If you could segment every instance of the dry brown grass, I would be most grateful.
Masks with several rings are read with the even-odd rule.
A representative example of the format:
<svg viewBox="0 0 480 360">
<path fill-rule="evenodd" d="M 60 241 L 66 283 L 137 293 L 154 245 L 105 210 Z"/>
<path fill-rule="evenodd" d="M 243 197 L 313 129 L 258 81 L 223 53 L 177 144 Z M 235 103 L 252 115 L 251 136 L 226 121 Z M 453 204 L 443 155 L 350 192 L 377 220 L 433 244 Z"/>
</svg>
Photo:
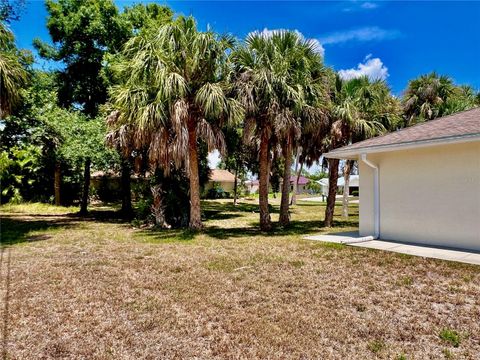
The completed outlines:
<svg viewBox="0 0 480 360">
<path fill-rule="evenodd" d="M 210 202 L 206 204 L 207 229 L 200 234 L 170 230 L 161 232 L 134 229 L 128 225 L 106 219 L 85 221 L 46 210 L 44 215 L 28 214 L 28 207 L 22 208 L 23 213 L 14 213 L 12 207 L 2 209 L 2 233 L 4 242 L 10 242 L 1 252 L 1 325 L 4 356 L 17 359 L 78 358 L 92 359 L 222 359 L 226 358 L 319 359 L 371 358 L 402 359 L 434 359 L 448 357 L 478 359 L 480 352 L 480 267 L 412 257 L 383 252 L 301 240 L 301 233 L 321 230 L 322 205 L 306 204 L 297 206 L 293 216 L 296 221 L 287 231 L 276 229 L 272 235 L 261 234 L 254 228 L 258 214 L 252 213 L 255 204 L 243 204 L 238 210 L 219 202 Z M 460 335 L 460 343 L 457 348 L 439 335 L 447 329 Z M 352 229 L 357 219 L 355 215 L 350 223 L 337 223 L 344 229 Z"/>
</svg>

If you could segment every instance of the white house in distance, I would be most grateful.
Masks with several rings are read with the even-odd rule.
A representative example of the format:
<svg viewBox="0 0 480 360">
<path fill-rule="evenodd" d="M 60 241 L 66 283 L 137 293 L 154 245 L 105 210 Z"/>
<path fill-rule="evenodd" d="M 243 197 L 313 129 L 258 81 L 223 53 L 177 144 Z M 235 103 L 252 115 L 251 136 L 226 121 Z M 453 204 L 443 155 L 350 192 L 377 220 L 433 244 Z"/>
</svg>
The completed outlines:
<svg viewBox="0 0 480 360">
<path fill-rule="evenodd" d="M 351 196 L 353 191 L 358 191 L 359 189 L 359 175 L 350 175 L 349 184 L 349 193 Z M 323 178 L 319 180 L 318 179 L 317 183 L 320 184 L 321 189 L 321 193 L 324 195 L 328 195 L 329 179 L 327 178 Z M 343 188 L 345 185 L 345 181 L 344 177 L 339 177 L 337 183 L 337 188 L 343 192 Z"/>
<path fill-rule="evenodd" d="M 480 251 L 480 107 L 440 118 L 420 124 L 395 132 L 340 148 L 326 154 L 326 158 L 355 159 L 359 162 L 360 185 L 360 236 L 372 236 L 382 239 L 436 246 L 468 249 Z"/>
</svg>

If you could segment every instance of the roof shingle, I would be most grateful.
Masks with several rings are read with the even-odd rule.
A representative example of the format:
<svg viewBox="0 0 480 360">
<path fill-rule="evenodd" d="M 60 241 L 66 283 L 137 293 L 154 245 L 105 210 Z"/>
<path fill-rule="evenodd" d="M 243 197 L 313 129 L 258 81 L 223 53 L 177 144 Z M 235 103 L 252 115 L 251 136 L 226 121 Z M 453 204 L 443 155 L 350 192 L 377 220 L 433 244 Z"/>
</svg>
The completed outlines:
<svg viewBox="0 0 480 360">
<path fill-rule="evenodd" d="M 328 155 L 333 155 L 337 153 L 341 153 L 364 149 L 380 148 L 385 146 L 394 145 L 398 145 L 452 138 L 476 135 L 480 135 L 480 106 L 473 109 L 446 116 L 422 123 L 387 134 L 366 140 L 331 151 Z"/>
</svg>

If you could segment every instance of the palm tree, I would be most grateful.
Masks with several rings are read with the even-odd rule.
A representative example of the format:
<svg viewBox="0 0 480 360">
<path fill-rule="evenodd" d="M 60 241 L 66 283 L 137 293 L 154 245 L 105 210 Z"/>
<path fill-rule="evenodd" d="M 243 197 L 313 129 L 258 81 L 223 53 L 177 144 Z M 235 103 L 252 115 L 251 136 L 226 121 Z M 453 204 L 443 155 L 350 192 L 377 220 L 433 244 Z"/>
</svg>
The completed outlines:
<svg viewBox="0 0 480 360">
<path fill-rule="evenodd" d="M 410 81 L 403 97 L 403 110 L 405 118 L 405 126 L 409 126 L 420 121 L 427 121 L 443 115 L 445 103 L 453 93 L 455 87 L 451 78 L 444 76 L 440 76 L 434 72 L 426 75 L 421 75 L 420 77 Z"/>
<path fill-rule="evenodd" d="M 20 100 L 20 89 L 27 83 L 27 73 L 24 64 L 22 64 L 21 57 L 14 44 L 14 37 L 11 31 L 0 21 L 0 118 L 1 118 L 11 113 L 11 112 Z"/>
<path fill-rule="evenodd" d="M 332 113 L 332 124 L 329 148 L 333 149 L 363 140 L 383 133 L 396 127 L 399 120 L 400 109 L 397 100 L 391 95 L 390 90 L 384 81 L 380 80 L 370 81 L 367 76 L 344 81 L 337 76 L 335 83 L 334 102 Z M 338 170 L 339 161 L 335 159 L 329 159 L 329 191 L 325 216 L 325 227 L 332 227 L 335 199 L 337 190 Z M 344 171 L 346 183 L 344 189 L 346 193 L 344 197 L 345 208 L 348 207 L 348 193 L 349 177 L 353 162 L 347 162 Z"/>
<path fill-rule="evenodd" d="M 322 113 L 315 105 L 321 94 L 320 79 L 323 68 L 321 56 L 316 51 L 315 43 L 304 39 L 299 33 L 288 31 L 275 31 L 270 33 L 256 32 L 249 34 L 245 41 L 245 45 L 233 53 L 232 58 L 235 68 L 233 80 L 238 99 L 244 105 L 246 113 L 245 128 L 246 139 L 255 140 L 259 143 L 259 188 L 260 226 L 263 231 L 271 229 L 271 220 L 268 207 L 269 166 L 273 146 L 281 142 L 285 161 L 283 181 L 280 222 L 284 225 L 289 223 L 288 206 L 288 196 L 290 189 L 290 173 L 293 147 L 301 132 L 302 121 L 319 119 Z"/>
<path fill-rule="evenodd" d="M 150 160 L 164 168 L 166 172 L 172 163 L 177 167 L 184 166 L 189 177 L 190 189 L 190 213 L 189 228 L 196 230 L 202 228 L 200 198 L 198 143 L 200 139 L 207 143 L 209 150 L 216 148 L 223 152 L 225 146 L 220 126 L 225 122 L 239 121 L 243 115 L 242 108 L 237 101 L 226 96 L 228 85 L 225 81 L 227 51 L 233 47 L 233 38 L 219 36 L 211 31 L 199 32 L 193 17 L 180 17 L 175 22 L 162 26 L 156 31 L 141 33 L 127 42 L 123 55 L 123 60 L 116 66 L 123 83 L 110 89 L 113 106 L 120 111 L 119 122 L 134 124 L 138 129 L 138 141 L 149 144 Z"/>
</svg>

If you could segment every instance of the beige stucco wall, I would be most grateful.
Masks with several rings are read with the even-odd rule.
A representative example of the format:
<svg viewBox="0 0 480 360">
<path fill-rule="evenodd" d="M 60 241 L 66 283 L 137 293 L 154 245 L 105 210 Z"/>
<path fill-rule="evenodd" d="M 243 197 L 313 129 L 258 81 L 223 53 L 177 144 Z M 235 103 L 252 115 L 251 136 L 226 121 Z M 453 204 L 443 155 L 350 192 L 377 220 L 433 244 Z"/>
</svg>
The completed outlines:
<svg viewBox="0 0 480 360">
<path fill-rule="evenodd" d="M 368 158 L 380 167 L 380 237 L 383 239 L 480 250 L 480 142 L 463 143 L 369 155 Z M 359 167 L 360 175 L 360 234 L 365 235 L 373 234 L 373 171 L 360 161 Z"/>
</svg>

